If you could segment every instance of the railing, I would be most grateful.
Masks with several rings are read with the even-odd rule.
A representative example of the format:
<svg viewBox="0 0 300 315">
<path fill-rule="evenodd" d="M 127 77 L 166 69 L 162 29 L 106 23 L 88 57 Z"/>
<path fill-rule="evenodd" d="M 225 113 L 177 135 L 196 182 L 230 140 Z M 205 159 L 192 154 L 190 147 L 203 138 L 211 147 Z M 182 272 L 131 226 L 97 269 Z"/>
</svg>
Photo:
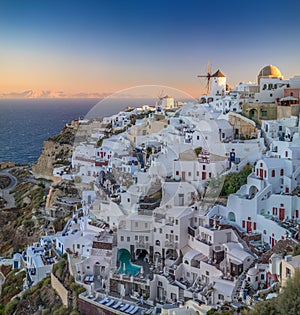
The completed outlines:
<svg viewBox="0 0 300 315">
<path fill-rule="evenodd" d="M 136 242 L 135 245 L 136 248 L 143 249 L 148 249 L 149 248 L 149 244 L 144 242 Z"/>
</svg>

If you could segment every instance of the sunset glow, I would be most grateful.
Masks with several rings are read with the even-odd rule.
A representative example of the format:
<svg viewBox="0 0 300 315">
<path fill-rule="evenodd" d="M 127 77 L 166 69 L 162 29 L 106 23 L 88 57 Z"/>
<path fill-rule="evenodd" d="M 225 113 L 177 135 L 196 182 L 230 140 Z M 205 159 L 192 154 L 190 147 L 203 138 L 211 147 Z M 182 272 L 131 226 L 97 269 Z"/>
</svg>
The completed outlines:
<svg viewBox="0 0 300 315">
<path fill-rule="evenodd" d="M 297 14 L 300 4 L 294 1 L 293 6 L 272 1 L 253 1 L 246 11 L 240 7 L 241 1 L 204 3 L 197 1 L 166 1 L 91 1 L 73 2 L 47 1 L 5 2 L 0 5 L 0 67 L 1 71 L 0 84 L 0 96 L 5 97 L 13 96 L 29 90 L 38 91 L 49 91 L 49 97 L 64 97 L 95 93 L 100 96 L 137 85 L 151 84 L 166 85 L 186 91 L 196 97 L 205 90 L 205 83 L 196 77 L 198 73 L 205 73 L 207 61 L 211 60 L 213 69 L 221 68 L 228 77 L 229 84 L 234 85 L 241 81 L 255 81 L 259 69 L 266 64 L 272 63 L 281 69 L 284 77 L 300 74 L 299 54 L 300 42 L 298 34 L 300 23 Z M 274 27 L 278 22 L 277 16 L 284 27 Z"/>
</svg>

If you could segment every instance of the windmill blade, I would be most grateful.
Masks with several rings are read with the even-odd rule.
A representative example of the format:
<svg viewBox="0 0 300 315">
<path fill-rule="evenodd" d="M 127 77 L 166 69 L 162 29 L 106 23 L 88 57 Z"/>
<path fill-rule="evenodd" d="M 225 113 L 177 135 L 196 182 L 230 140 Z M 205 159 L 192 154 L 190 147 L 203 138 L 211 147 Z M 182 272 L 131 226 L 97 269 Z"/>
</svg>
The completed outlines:
<svg viewBox="0 0 300 315">
<path fill-rule="evenodd" d="M 161 90 L 161 91 L 158 96 L 159 99 L 162 99 L 164 96 L 164 90 Z"/>
<path fill-rule="evenodd" d="M 208 60 L 206 68 L 206 74 L 200 74 L 196 76 L 199 78 L 205 78 L 206 83 L 205 88 L 207 95 L 209 95 L 210 89 L 210 82 L 212 75 L 211 68 L 211 64 L 210 60 Z"/>
<path fill-rule="evenodd" d="M 210 77 L 211 75 L 211 68 L 212 68 L 210 60 L 208 60 L 207 67 L 207 75 L 208 73 Z"/>
</svg>

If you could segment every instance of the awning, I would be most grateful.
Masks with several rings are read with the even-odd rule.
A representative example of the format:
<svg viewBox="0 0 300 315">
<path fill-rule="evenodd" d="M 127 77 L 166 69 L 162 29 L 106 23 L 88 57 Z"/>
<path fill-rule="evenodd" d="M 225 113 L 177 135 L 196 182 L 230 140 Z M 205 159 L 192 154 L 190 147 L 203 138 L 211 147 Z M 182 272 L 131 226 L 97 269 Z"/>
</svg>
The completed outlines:
<svg viewBox="0 0 300 315">
<path fill-rule="evenodd" d="M 290 101 L 297 100 L 299 99 L 291 96 L 286 96 L 288 97 L 281 98 L 280 101 Z"/>
</svg>

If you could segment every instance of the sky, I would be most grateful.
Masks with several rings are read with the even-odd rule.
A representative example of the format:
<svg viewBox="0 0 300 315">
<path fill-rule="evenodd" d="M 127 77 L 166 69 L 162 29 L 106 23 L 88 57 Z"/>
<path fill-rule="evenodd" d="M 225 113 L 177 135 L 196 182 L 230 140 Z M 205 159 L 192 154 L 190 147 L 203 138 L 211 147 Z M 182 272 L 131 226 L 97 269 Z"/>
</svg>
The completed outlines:
<svg viewBox="0 0 300 315">
<path fill-rule="evenodd" d="M 255 0 L 251 1 L 232 0 L 226 1 L 159 0 L 144 1 L 131 0 L 65 1 L 0 0 L 0 96 L 35 96 L 42 92 L 44 96 L 99 96 L 140 85 L 163 85 L 182 90 L 197 98 L 205 89 L 205 80 L 197 78 L 197 74 L 205 74 L 209 59 L 212 65 L 212 71 L 221 70 L 227 77 L 228 83 L 233 86 L 240 82 L 256 81 L 258 73 L 263 66 L 272 64 L 278 67 L 285 78 L 300 74 L 300 21 L 299 17 L 300 1 Z"/>
</svg>

